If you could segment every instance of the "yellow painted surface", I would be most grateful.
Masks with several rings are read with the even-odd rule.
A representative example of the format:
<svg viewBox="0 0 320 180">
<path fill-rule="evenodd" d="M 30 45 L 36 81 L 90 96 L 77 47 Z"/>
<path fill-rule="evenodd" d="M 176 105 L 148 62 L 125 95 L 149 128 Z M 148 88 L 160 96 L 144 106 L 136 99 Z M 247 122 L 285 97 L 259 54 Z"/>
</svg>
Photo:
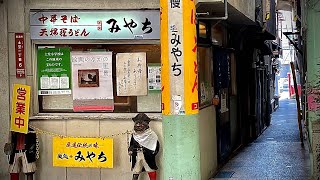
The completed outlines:
<svg viewBox="0 0 320 180">
<path fill-rule="evenodd" d="M 198 76 L 197 57 L 197 53 L 196 46 L 197 48 L 196 31 L 195 16 L 196 10 L 195 6 L 194 1 L 188 0 L 184 0 L 183 3 L 184 8 L 183 9 L 183 31 L 184 37 L 183 35 L 184 49 L 184 71 L 185 75 L 184 80 L 184 88 L 185 106 L 185 110 L 186 114 L 198 114 Z"/>
<path fill-rule="evenodd" d="M 53 166 L 64 167 L 83 167 L 106 168 L 113 168 L 113 139 L 109 138 L 104 139 L 100 138 L 69 138 L 53 137 Z"/>
<path fill-rule="evenodd" d="M 11 124 L 11 131 L 16 132 L 23 133 L 27 134 L 28 130 L 29 115 L 30 99 L 30 86 L 19 84 L 14 84 L 13 88 L 12 105 Z"/>
<path fill-rule="evenodd" d="M 191 114 L 198 114 L 198 84 L 197 69 L 196 32 L 195 16 L 196 10 L 195 6 L 194 1 L 188 0 L 184 0 L 182 4 L 183 8 L 182 20 L 182 27 L 177 27 L 178 29 L 182 28 L 182 33 L 183 57 L 182 61 L 183 67 L 183 74 L 184 88 L 183 97 L 184 97 L 182 105 L 186 115 Z M 162 66 L 161 70 L 162 90 L 162 105 L 163 109 L 162 113 L 165 115 L 169 115 L 174 111 L 174 106 L 173 101 L 169 101 L 177 94 L 173 94 L 173 92 L 170 92 L 170 85 L 171 81 L 174 76 L 170 76 L 170 71 L 172 68 L 169 62 L 169 57 L 171 53 L 169 50 L 169 39 L 172 38 L 170 33 L 169 35 L 168 5 L 168 1 L 160 1 L 161 5 L 161 47 L 161 58 Z"/>
<path fill-rule="evenodd" d="M 169 71 L 170 67 L 169 62 L 169 56 L 168 37 L 169 39 L 168 32 L 168 4 L 164 1 L 160 1 L 161 5 L 160 11 L 161 23 L 160 21 L 161 29 L 160 34 L 161 40 L 161 44 L 163 44 L 161 47 L 161 73 L 162 93 L 162 113 L 165 115 L 169 115 L 170 113 L 170 76 Z"/>
</svg>

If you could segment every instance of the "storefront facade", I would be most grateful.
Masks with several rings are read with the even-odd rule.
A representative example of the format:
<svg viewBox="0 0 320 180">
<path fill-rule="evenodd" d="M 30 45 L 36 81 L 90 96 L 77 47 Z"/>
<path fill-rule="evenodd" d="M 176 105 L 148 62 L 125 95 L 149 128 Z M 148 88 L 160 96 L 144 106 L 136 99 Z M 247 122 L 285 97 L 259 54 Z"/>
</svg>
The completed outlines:
<svg viewBox="0 0 320 180">
<path fill-rule="evenodd" d="M 158 1 L 104 1 L 100 0 L 86 1 L 41 1 L 37 0 L 27 1 L 4 1 L 1 5 L 2 12 L 1 17 L 1 24 L 5 31 L 1 33 L 1 46 L 9 49 L 1 49 L 4 68 L 1 81 L 4 85 L 1 92 L 3 93 L 1 114 L 4 125 L 1 130 L 2 136 L 0 143 L 2 148 L 7 139 L 10 127 L 9 123 L 12 92 L 13 83 L 31 85 L 30 126 L 39 129 L 40 157 L 37 161 L 38 170 L 35 174 L 35 179 L 124 179 L 131 179 L 130 158 L 127 151 L 129 138 L 127 132 L 133 130 L 133 123 L 131 119 L 139 112 L 145 112 L 152 119 L 150 126 L 158 135 L 160 143 L 163 144 L 161 105 L 161 92 L 156 73 L 151 85 L 149 81 L 140 81 L 134 82 L 141 71 L 146 72 L 141 75 L 147 79 L 151 75 L 148 70 L 152 69 L 157 71 L 161 63 L 160 58 L 160 6 Z M 54 166 L 53 138 L 58 135 L 66 137 L 91 137 L 96 138 L 105 137 L 113 139 L 113 168 L 94 168 L 64 167 Z M 201 174 L 203 179 L 207 179 L 217 167 L 217 162 L 214 106 L 210 103 L 201 108 L 199 113 L 201 162 Z M 23 38 L 24 44 L 24 64 L 18 71 L 16 57 L 15 42 L 19 38 Z M 8 177 L 6 156 L 1 156 L 0 180 Z M 158 168 L 158 178 L 163 180 L 162 163 L 163 152 L 161 147 L 157 158 Z M 120 59 L 132 58 L 138 61 L 142 60 L 142 65 L 137 63 L 128 65 L 128 62 Z M 123 72 L 132 73 L 131 78 L 122 76 Z M 123 78 L 129 78 L 130 82 L 126 81 L 124 86 Z M 140 179 L 149 179 L 145 173 Z M 89 78 L 89 74 L 99 78 Z M 132 85 L 138 87 L 135 91 Z M 210 96 L 205 101 L 210 102 Z M 130 69 L 133 65 L 137 68 Z M 212 87 L 206 90 L 211 91 Z"/>
</svg>

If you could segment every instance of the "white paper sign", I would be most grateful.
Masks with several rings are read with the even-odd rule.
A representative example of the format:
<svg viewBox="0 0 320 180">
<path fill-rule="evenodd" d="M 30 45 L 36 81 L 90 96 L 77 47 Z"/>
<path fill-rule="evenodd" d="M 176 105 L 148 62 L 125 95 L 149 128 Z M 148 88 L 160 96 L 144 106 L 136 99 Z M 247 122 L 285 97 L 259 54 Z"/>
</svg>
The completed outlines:
<svg viewBox="0 0 320 180">
<path fill-rule="evenodd" d="M 156 91 L 161 90 L 161 68 L 160 64 L 159 66 L 152 65 L 148 65 L 148 90 L 151 91 Z"/>
<path fill-rule="evenodd" d="M 112 52 L 71 52 L 72 60 L 73 95 L 74 105 L 74 111 L 91 110 L 113 110 L 113 94 L 112 71 Z"/>
<path fill-rule="evenodd" d="M 225 93 L 224 93 L 222 94 L 221 95 L 221 110 L 220 108 L 221 113 L 223 113 L 229 111 L 229 109 L 227 107 L 227 98 Z"/>
<path fill-rule="evenodd" d="M 145 51 L 140 53 L 118 53 L 116 57 L 116 68 L 117 74 L 116 72 L 117 80 L 117 96 L 140 96 L 147 95 L 147 79 L 146 70 L 146 55 Z"/>
</svg>

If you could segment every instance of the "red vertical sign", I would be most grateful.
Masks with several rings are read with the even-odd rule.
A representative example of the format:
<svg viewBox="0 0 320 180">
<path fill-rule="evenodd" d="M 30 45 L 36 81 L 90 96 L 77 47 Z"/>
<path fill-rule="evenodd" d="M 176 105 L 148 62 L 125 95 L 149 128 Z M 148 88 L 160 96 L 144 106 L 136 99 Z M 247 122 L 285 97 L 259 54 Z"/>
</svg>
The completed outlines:
<svg viewBox="0 0 320 180">
<path fill-rule="evenodd" d="M 19 78 L 25 78 L 25 66 L 24 49 L 24 34 L 22 33 L 15 33 L 15 47 L 16 65 L 16 77 Z"/>
</svg>

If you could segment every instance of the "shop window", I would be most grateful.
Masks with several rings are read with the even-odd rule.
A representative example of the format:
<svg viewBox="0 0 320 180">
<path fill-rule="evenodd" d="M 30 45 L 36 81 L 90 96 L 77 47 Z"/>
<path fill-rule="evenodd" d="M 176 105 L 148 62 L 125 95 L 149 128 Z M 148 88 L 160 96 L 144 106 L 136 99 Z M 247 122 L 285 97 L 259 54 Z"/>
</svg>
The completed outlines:
<svg viewBox="0 0 320 180">
<path fill-rule="evenodd" d="M 212 105 L 213 93 L 213 74 L 212 55 L 212 51 L 211 47 L 198 47 L 198 65 L 199 71 L 198 69 L 199 76 L 199 95 L 200 109 L 208 106 Z"/>
<path fill-rule="evenodd" d="M 47 47 L 62 48 L 70 48 L 70 63 L 72 67 L 72 55 L 76 52 L 81 52 L 83 53 L 88 52 L 88 54 L 96 52 L 113 52 L 110 56 L 112 60 L 112 78 L 110 78 L 110 86 L 112 83 L 113 100 L 101 102 L 97 100 L 96 106 L 107 104 L 112 108 L 109 110 L 102 110 L 88 109 L 79 111 L 74 109 L 75 103 L 74 94 L 56 95 L 38 95 L 39 112 L 114 112 L 161 112 L 161 91 L 151 89 L 148 85 L 148 81 L 151 81 L 147 71 L 149 67 L 155 67 L 156 70 L 160 65 L 160 45 L 121 45 L 113 44 L 103 45 L 101 44 L 97 45 L 89 44 L 81 45 L 78 44 L 74 45 L 51 45 Z M 117 55 L 124 53 L 139 53 L 141 52 L 146 54 L 145 63 L 145 74 L 147 78 L 146 84 L 142 85 L 137 82 L 136 86 L 143 86 L 146 90 L 146 95 L 130 95 L 126 96 L 124 95 L 118 96 L 118 90 L 119 83 L 117 83 Z M 78 71 L 70 73 L 77 73 L 78 75 L 76 79 L 74 77 L 70 80 L 73 87 L 75 82 L 79 88 L 87 88 L 90 94 L 90 89 L 99 88 L 105 88 L 105 91 L 111 91 L 111 88 L 105 87 L 99 82 L 103 81 L 99 67 L 86 67 Z M 78 101 L 79 107 L 91 100 Z M 158 76 L 154 79 L 154 83 L 160 83 L 160 75 L 156 75 Z M 41 83 L 38 76 L 37 84 Z M 41 45 L 38 48 L 46 47 Z M 129 64 L 126 68 L 130 68 Z M 138 71 L 138 69 L 134 69 L 134 71 Z M 75 93 L 73 89 L 71 93 Z M 70 69 L 74 71 L 74 68 Z M 96 77 L 100 77 L 100 80 Z"/>
</svg>

